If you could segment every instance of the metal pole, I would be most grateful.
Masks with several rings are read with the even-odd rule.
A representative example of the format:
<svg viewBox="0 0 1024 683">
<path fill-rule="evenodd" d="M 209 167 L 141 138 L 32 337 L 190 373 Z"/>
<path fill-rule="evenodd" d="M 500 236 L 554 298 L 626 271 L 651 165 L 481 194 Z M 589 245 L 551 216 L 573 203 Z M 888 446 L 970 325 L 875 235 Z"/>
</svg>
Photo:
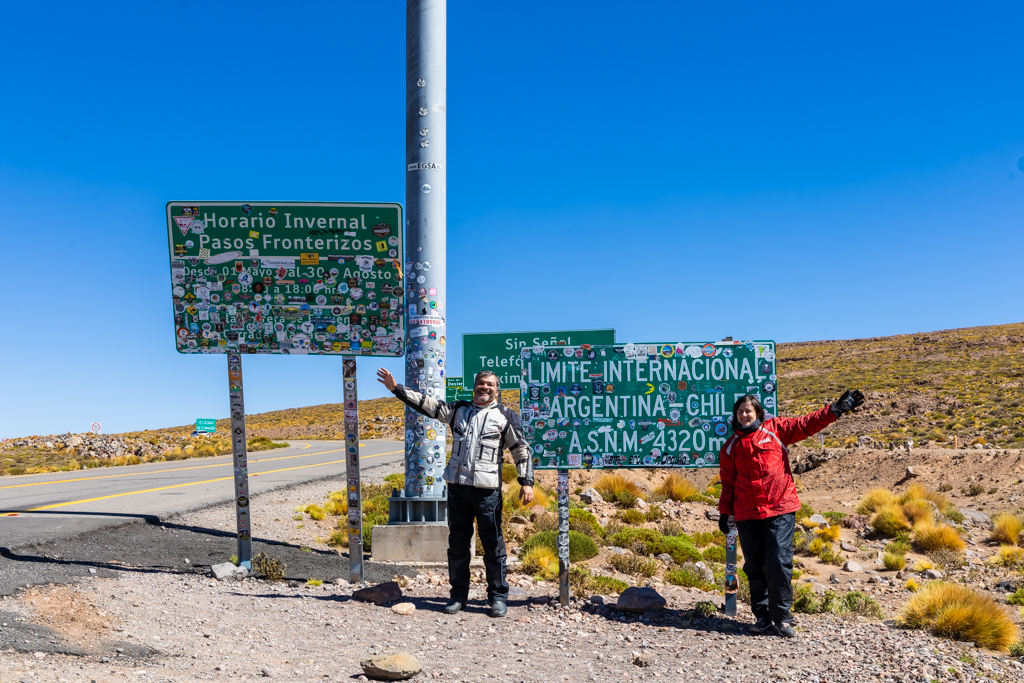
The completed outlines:
<svg viewBox="0 0 1024 683">
<path fill-rule="evenodd" d="M 561 606 L 568 607 L 570 598 L 569 583 L 569 538 L 568 469 L 559 469 L 557 475 L 558 521 L 557 547 L 559 559 L 559 599 Z"/>
<path fill-rule="evenodd" d="M 445 394 L 446 346 L 446 0 L 407 0 L 407 28 L 406 205 L 407 211 L 406 238 L 407 308 L 409 316 L 405 384 L 412 389 L 442 400 Z M 444 489 L 440 474 L 443 469 L 447 426 L 440 421 L 427 419 L 407 407 L 405 413 L 406 470 L 405 498 L 434 498 L 443 496 Z"/>
<path fill-rule="evenodd" d="M 229 353 L 227 357 L 228 365 L 229 394 L 231 421 L 231 435 L 233 451 L 234 488 L 236 507 L 236 522 L 238 538 L 238 556 L 239 564 L 252 572 L 252 551 L 250 505 L 247 464 L 247 451 L 241 357 L 240 353 Z"/>
<path fill-rule="evenodd" d="M 344 402 L 346 433 L 346 452 L 348 475 L 348 521 L 350 572 L 350 583 L 363 584 L 363 559 L 360 462 L 359 451 L 359 438 L 356 357 L 343 359 Z"/>
</svg>

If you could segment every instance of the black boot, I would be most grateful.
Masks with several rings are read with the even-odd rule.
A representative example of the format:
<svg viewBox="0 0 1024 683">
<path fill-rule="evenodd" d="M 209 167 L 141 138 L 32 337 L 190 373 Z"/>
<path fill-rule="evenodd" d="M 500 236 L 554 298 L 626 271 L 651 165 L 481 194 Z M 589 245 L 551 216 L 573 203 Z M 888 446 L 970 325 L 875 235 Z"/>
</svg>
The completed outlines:
<svg viewBox="0 0 1024 683">
<path fill-rule="evenodd" d="M 505 600 L 495 598 L 491 604 L 491 616 L 497 618 L 504 617 L 507 613 L 507 604 Z"/>
<path fill-rule="evenodd" d="M 449 603 L 443 608 L 444 613 L 451 615 L 453 615 L 457 613 L 463 608 L 464 604 L 462 601 L 455 599 L 451 599 Z"/>
</svg>

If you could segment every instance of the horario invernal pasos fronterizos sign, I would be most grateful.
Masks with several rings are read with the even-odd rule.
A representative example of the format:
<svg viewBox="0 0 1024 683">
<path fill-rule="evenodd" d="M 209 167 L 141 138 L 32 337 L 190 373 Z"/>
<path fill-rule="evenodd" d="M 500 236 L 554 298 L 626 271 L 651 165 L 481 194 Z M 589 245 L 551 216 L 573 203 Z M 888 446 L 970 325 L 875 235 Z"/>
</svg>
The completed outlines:
<svg viewBox="0 0 1024 683">
<path fill-rule="evenodd" d="M 536 346 L 522 349 L 521 410 L 526 438 L 532 444 L 534 469 L 681 467 L 717 467 L 719 450 L 731 433 L 730 421 L 734 400 L 746 394 L 758 395 L 768 416 L 777 415 L 777 387 L 775 343 L 771 341 L 725 341 L 549 347 Z"/>
</svg>

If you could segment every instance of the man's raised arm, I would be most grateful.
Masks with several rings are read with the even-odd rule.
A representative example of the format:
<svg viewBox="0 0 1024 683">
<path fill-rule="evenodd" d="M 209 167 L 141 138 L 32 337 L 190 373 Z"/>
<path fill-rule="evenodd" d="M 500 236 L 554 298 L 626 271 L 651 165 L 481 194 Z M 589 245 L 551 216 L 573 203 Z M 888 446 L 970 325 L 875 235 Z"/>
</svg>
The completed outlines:
<svg viewBox="0 0 1024 683">
<path fill-rule="evenodd" d="M 392 374 L 384 368 L 380 368 L 377 373 L 378 380 L 401 401 L 413 409 L 427 417 L 437 419 L 448 423 L 453 413 L 453 406 L 443 401 L 438 400 L 412 390 L 396 382 Z"/>
</svg>

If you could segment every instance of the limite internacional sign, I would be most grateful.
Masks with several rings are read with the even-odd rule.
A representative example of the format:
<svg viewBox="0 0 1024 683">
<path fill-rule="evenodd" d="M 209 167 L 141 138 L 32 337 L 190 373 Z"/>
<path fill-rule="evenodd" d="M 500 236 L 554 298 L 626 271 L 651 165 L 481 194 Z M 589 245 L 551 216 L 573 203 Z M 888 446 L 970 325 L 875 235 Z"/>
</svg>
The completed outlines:
<svg viewBox="0 0 1024 683">
<path fill-rule="evenodd" d="M 520 384 L 521 350 L 527 348 L 554 346 L 572 346 L 602 344 L 614 344 L 614 329 L 594 330 L 496 333 L 463 334 L 463 387 L 471 389 L 476 376 L 480 371 L 487 370 L 494 372 L 499 378 L 502 389 L 518 389 Z"/>
<path fill-rule="evenodd" d="M 777 386 L 775 344 L 771 341 L 728 341 L 648 344 L 596 345 L 588 349 L 574 346 L 548 348 L 538 345 L 522 349 L 521 410 L 526 439 L 531 443 L 534 469 L 680 467 L 718 467 L 719 450 L 732 433 L 730 423 L 734 400 L 749 393 L 759 396 L 767 416 L 777 415 Z"/>
<path fill-rule="evenodd" d="M 402 206 L 396 203 L 303 203 L 183 201 L 166 204 L 171 267 L 176 346 L 180 353 L 241 353 L 400 356 L 404 353 L 405 325 L 403 299 Z"/>
</svg>

